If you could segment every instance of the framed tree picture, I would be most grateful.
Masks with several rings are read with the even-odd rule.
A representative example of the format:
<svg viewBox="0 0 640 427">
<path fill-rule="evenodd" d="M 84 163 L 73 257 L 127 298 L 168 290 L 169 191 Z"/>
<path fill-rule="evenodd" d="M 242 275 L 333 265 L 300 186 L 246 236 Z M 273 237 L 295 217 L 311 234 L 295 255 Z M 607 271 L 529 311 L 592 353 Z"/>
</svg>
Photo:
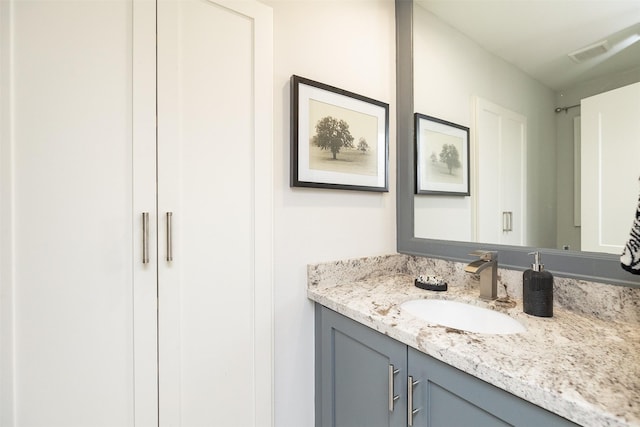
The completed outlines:
<svg viewBox="0 0 640 427">
<path fill-rule="evenodd" d="M 294 75 L 291 79 L 291 187 L 311 187 L 384 192 L 388 192 L 389 107 L 386 103 L 311 80 Z"/>
<path fill-rule="evenodd" d="M 469 128 L 415 112 L 416 194 L 425 194 L 470 196 Z"/>
</svg>

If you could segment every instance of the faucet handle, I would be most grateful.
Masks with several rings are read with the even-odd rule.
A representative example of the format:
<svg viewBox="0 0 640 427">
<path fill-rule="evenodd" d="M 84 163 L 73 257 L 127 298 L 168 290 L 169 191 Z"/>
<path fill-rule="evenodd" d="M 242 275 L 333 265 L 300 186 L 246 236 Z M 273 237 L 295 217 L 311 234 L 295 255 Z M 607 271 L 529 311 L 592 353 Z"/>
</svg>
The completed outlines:
<svg viewBox="0 0 640 427">
<path fill-rule="evenodd" d="M 498 256 L 498 252 L 496 251 L 480 250 L 474 250 L 474 251 L 469 254 L 469 255 L 476 256 L 485 261 L 493 261 L 497 260 Z"/>
</svg>

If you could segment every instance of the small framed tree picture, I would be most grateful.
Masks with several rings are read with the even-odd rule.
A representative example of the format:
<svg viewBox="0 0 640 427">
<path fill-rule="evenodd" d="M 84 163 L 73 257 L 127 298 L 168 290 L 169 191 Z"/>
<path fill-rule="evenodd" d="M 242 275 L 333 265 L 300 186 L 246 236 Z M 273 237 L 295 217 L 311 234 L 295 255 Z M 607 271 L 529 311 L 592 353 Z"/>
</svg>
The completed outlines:
<svg viewBox="0 0 640 427">
<path fill-rule="evenodd" d="M 469 177 L 470 171 L 469 148 L 469 128 L 439 119 L 421 114 L 415 112 L 416 194 L 455 195 L 470 196 L 470 181 Z"/>
<path fill-rule="evenodd" d="M 357 94 L 294 75 L 291 79 L 291 187 L 311 187 L 384 192 L 388 192 L 388 172 L 389 108 L 388 104 Z"/>
</svg>

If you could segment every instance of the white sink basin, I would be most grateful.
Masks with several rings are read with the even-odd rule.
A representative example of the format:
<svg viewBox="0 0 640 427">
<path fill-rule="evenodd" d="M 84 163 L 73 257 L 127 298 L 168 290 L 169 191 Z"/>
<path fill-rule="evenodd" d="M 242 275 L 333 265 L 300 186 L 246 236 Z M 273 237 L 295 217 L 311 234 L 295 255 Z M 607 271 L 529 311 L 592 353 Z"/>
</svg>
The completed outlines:
<svg viewBox="0 0 640 427">
<path fill-rule="evenodd" d="M 514 334 L 527 331 L 521 323 L 509 316 L 493 310 L 454 301 L 426 299 L 408 301 L 400 305 L 402 310 L 427 322 L 470 332 L 490 334 Z"/>
</svg>

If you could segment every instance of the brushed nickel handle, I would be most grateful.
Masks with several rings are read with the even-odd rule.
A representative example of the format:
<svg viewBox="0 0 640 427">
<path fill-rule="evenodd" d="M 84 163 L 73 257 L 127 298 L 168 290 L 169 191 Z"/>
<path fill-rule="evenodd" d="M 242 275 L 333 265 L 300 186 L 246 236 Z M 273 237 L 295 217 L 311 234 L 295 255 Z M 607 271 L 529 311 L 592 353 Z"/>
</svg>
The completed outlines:
<svg viewBox="0 0 640 427">
<path fill-rule="evenodd" d="M 513 221 L 512 216 L 513 218 L 513 212 L 509 211 L 504 211 L 503 214 L 503 232 L 506 232 L 513 231 Z"/>
<path fill-rule="evenodd" d="M 407 391 L 407 405 L 408 413 L 407 411 L 408 423 L 408 427 L 413 427 L 413 418 L 415 414 L 419 412 L 420 409 L 413 409 L 413 390 L 415 386 L 419 384 L 419 380 L 414 381 L 412 376 L 408 376 Z"/>
<path fill-rule="evenodd" d="M 166 261 L 173 261 L 172 238 L 172 218 L 173 212 L 166 212 L 166 232 L 167 246 L 167 250 Z"/>
<path fill-rule="evenodd" d="M 149 212 L 142 212 L 142 235 L 143 233 L 142 240 L 143 240 L 142 245 L 142 263 L 145 264 L 149 263 L 149 252 L 148 248 L 149 240 Z"/>
<path fill-rule="evenodd" d="M 389 386 L 389 411 L 393 413 L 395 401 L 399 399 L 400 395 L 395 395 L 394 388 L 394 377 L 398 374 L 400 370 L 394 368 L 394 365 L 390 364 L 388 372 Z"/>
</svg>

